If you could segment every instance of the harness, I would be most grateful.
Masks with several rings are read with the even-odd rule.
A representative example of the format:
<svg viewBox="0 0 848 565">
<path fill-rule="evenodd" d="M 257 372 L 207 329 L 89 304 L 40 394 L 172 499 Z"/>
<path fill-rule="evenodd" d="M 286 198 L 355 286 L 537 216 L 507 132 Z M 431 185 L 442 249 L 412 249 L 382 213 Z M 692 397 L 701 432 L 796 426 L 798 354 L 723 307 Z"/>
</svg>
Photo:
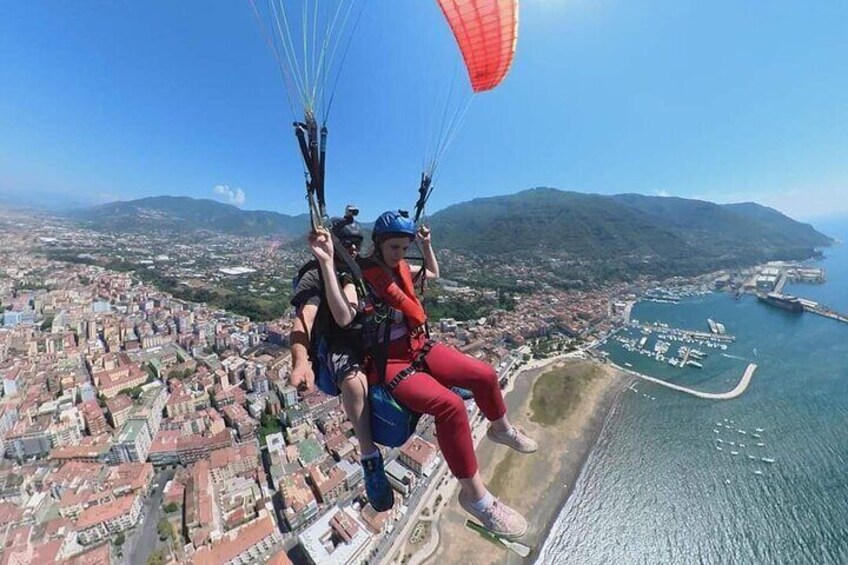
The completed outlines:
<svg viewBox="0 0 848 565">
<path fill-rule="evenodd" d="M 416 357 L 410 365 L 396 374 L 394 378 L 390 382 L 385 384 L 386 390 L 391 393 L 401 382 L 416 372 L 425 372 L 429 370 L 426 363 L 426 358 L 431 349 L 437 343 L 433 340 L 428 338 Z"/>
</svg>

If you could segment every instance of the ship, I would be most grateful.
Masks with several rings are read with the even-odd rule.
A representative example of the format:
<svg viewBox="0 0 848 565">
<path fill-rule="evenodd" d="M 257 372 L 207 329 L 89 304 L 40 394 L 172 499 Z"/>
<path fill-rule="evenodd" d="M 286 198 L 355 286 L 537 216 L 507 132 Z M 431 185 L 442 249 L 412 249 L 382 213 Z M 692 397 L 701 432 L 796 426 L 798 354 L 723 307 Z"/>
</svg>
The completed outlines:
<svg viewBox="0 0 848 565">
<path fill-rule="evenodd" d="M 722 323 L 714 321 L 713 319 L 709 318 L 707 320 L 710 331 L 713 334 L 722 335 L 726 334 L 726 327 Z"/>
<path fill-rule="evenodd" d="M 800 313 L 804 311 L 804 307 L 800 300 L 793 296 L 775 292 L 771 292 L 767 294 L 758 294 L 758 299 L 761 301 L 773 306 L 792 312 L 796 312 Z"/>
</svg>

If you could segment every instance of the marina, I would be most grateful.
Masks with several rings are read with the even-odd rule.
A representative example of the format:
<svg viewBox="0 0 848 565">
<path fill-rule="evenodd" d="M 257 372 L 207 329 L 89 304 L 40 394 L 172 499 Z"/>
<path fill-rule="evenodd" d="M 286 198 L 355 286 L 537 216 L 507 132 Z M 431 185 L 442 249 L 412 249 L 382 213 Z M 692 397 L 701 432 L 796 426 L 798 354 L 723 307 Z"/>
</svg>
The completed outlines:
<svg viewBox="0 0 848 565">
<path fill-rule="evenodd" d="M 734 388 L 750 362 L 757 363 L 756 382 L 730 402 L 705 402 L 689 394 L 672 394 L 668 388 L 651 393 L 639 378 L 634 386 L 641 394 L 625 392 L 584 472 L 545 545 L 542 562 L 621 563 L 632 561 L 631 548 L 638 547 L 647 562 L 685 564 L 686 556 L 699 555 L 706 563 L 844 563 L 848 542 L 842 534 L 846 517 L 845 497 L 844 464 L 848 455 L 846 405 L 846 326 L 826 321 L 820 316 L 797 316 L 762 303 L 749 290 L 734 300 L 731 293 L 681 300 L 677 305 L 641 301 L 633 308 L 630 316 L 643 322 L 617 332 L 624 339 L 635 339 L 633 351 L 613 337 L 604 348 L 616 364 L 632 363 L 634 371 L 701 391 L 724 392 Z M 828 270 L 829 284 L 801 287 L 790 280 L 783 292 L 825 304 L 836 311 L 847 312 L 848 246 L 838 246 L 819 265 Z M 726 332 L 737 338 L 724 349 L 663 338 L 663 326 L 710 331 L 708 319 L 726 326 Z M 706 352 L 702 369 L 670 365 L 681 346 Z M 732 532 L 747 532 L 737 552 L 729 556 L 727 538 L 715 537 L 718 525 Z M 663 363 L 655 357 L 654 345 L 657 339 L 670 343 Z M 785 540 L 797 540 L 797 551 L 790 557 L 785 551 Z M 640 521 L 653 525 L 661 521 L 667 528 L 633 528 Z M 658 397 L 656 402 L 644 402 L 643 391 Z M 649 335 L 641 353 L 635 350 L 644 335 Z M 806 519 L 798 519 L 798 508 L 807 509 Z M 650 485 L 630 490 L 622 485 Z"/>
</svg>

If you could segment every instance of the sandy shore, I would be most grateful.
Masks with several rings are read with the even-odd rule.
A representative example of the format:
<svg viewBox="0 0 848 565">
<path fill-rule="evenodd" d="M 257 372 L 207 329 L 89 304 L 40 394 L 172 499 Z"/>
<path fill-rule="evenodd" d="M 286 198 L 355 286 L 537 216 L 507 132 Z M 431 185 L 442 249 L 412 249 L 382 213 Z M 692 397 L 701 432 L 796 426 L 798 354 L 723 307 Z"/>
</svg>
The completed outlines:
<svg viewBox="0 0 848 565">
<path fill-rule="evenodd" d="M 548 363 L 536 363 L 525 368 L 516 379 L 514 388 L 507 396 L 510 418 L 539 442 L 539 451 L 529 455 L 522 455 L 484 439 L 477 451 L 482 477 L 494 493 L 523 513 L 530 524 L 530 531 L 521 541 L 535 548 L 527 559 L 523 559 L 502 547 L 484 539 L 464 526 L 466 515 L 459 507 L 455 495 L 438 516 L 439 545 L 437 550 L 425 562 L 429 564 L 461 563 L 470 565 L 480 563 L 532 563 L 554 520 L 571 492 L 584 463 L 594 445 L 617 395 L 630 378 L 611 367 L 591 360 L 566 359 Z M 556 366 L 574 374 L 594 369 L 597 377 L 583 387 L 580 401 L 568 416 L 551 425 L 541 425 L 530 420 L 533 387 L 539 377 Z"/>
</svg>

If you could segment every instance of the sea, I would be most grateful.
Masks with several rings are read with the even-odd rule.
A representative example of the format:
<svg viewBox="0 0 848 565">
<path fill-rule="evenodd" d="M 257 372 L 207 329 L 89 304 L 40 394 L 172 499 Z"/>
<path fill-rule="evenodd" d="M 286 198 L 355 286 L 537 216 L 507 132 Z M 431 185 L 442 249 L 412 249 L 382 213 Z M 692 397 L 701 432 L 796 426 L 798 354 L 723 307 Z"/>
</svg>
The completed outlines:
<svg viewBox="0 0 848 565">
<path fill-rule="evenodd" d="M 717 392 L 732 390 L 750 361 L 758 365 L 749 389 L 733 400 L 705 400 L 640 380 L 621 393 L 574 488 L 543 545 L 536 564 L 848 564 L 848 325 L 810 313 L 794 314 L 764 304 L 749 295 L 737 300 L 723 292 L 688 298 L 677 304 L 639 302 L 631 315 L 642 322 L 659 322 L 680 328 L 708 330 L 707 318 L 723 323 L 736 340 L 727 350 L 704 348 L 703 369 L 672 367 L 610 343 L 606 350 L 617 365 L 631 364 L 636 371 L 704 391 Z M 814 300 L 841 312 L 848 312 L 848 243 L 826 249 L 826 258 L 809 264 L 826 268 L 828 281 L 821 285 L 792 284 L 783 291 Z M 829 235 L 848 242 L 848 222 L 818 227 Z M 676 342 L 667 354 L 677 353 Z"/>
</svg>

